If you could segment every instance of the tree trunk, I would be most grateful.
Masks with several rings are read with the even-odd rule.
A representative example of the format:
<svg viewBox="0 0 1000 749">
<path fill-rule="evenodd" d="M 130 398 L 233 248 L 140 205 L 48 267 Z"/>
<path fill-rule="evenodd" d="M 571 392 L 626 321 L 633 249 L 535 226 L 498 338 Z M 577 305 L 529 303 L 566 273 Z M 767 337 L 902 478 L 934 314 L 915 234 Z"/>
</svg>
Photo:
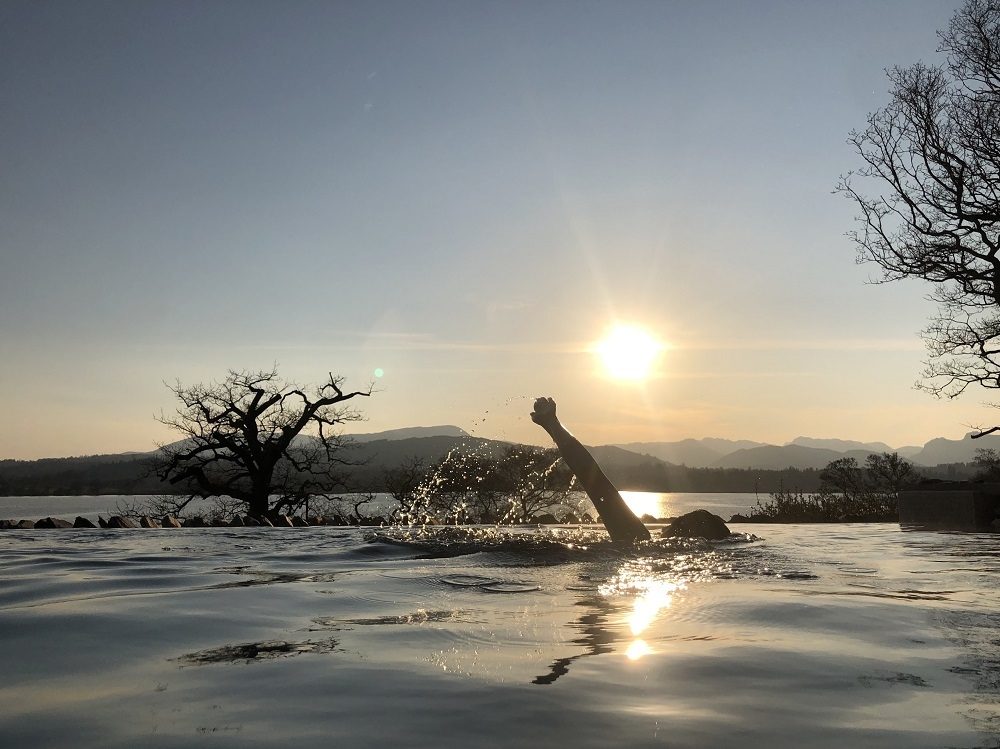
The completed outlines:
<svg viewBox="0 0 1000 749">
<path fill-rule="evenodd" d="M 269 510 L 270 486 L 269 482 L 255 482 L 253 489 L 251 498 L 248 505 L 248 514 L 252 517 L 259 520 L 269 516 Z"/>
</svg>

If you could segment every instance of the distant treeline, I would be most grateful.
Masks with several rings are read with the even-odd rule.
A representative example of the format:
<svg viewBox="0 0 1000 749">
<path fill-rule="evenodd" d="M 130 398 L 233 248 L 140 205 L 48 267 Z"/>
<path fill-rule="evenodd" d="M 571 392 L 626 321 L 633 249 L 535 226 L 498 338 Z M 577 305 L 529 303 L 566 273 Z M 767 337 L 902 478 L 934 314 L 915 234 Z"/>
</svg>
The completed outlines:
<svg viewBox="0 0 1000 749">
<path fill-rule="evenodd" d="M 650 463 L 645 465 L 622 467 L 606 466 L 606 472 L 619 489 L 625 491 L 674 492 L 709 492 L 716 493 L 739 492 L 743 493 L 754 492 L 765 494 L 783 489 L 794 488 L 807 492 L 817 490 L 820 482 L 818 470 L 789 468 L 782 470 L 695 468 L 659 463 Z"/>
<path fill-rule="evenodd" d="M 776 492 L 817 492 L 820 487 L 820 469 L 803 469 L 789 468 L 781 470 L 718 468 L 693 468 L 662 463 L 649 463 L 644 465 L 623 467 L 607 466 L 605 471 L 620 490 L 663 492 L 729 492 L 769 494 Z M 948 480 L 970 480 L 978 469 L 972 464 L 959 463 L 916 468 L 917 478 Z"/>
<path fill-rule="evenodd" d="M 47 496 L 153 494 L 176 491 L 164 485 L 154 477 L 148 477 L 144 458 L 139 457 L 115 455 L 44 459 L 33 461 L 0 460 L 0 496 Z"/>
<path fill-rule="evenodd" d="M 0 496 L 31 496 L 161 494 L 183 492 L 177 487 L 162 483 L 148 472 L 148 455 L 110 455 L 28 461 L 0 460 Z M 782 470 L 697 468 L 668 464 L 647 456 L 623 453 L 620 458 L 602 454 L 601 463 L 611 479 L 622 490 L 664 492 L 731 492 L 768 494 L 780 491 L 816 492 L 820 486 L 819 470 L 790 468 Z M 384 481 L 385 469 L 403 464 L 405 456 L 415 454 L 397 443 L 391 452 L 387 449 L 364 456 L 367 462 L 354 470 L 349 490 L 377 492 L 389 490 Z M 971 478 L 976 467 L 966 464 L 953 464 L 929 468 L 918 468 L 918 473 L 927 478 L 958 480 Z M 455 447 L 459 441 L 448 438 L 425 438 L 431 441 L 409 446 L 425 448 L 426 466 L 430 466 L 438 456 Z"/>
</svg>

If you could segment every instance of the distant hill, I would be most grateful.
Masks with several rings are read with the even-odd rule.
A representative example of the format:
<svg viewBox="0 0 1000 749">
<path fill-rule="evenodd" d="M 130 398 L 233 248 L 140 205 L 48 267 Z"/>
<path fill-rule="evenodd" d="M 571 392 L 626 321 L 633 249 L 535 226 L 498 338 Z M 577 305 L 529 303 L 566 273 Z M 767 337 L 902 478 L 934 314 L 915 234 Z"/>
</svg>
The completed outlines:
<svg viewBox="0 0 1000 749">
<path fill-rule="evenodd" d="M 889 452 L 894 452 L 907 459 L 912 462 L 913 457 L 924 448 L 921 446 L 911 446 L 903 446 L 891 449 Z"/>
<path fill-rule="evenodd" d="M 606 446 L 588 447 L 588 449 L 603 469 L 607 472 L 612 470 L 617 471 L 633 468 L 639 466 L 654 464 L 663 466 L 667 463 L 656 457 L 615 446 L 607 445 Z"/>
<path fill-rule="evenodd" d="M 669 463 L 701 468 L 714 466 L 719 459 L 738 450 L 762 446 L 764 443 L 742 440 L 735 441 L 716 438 L 707 438 L 703 439 L 688 439 L 671 442 L 641 442 L 618 444 L 613 446 L 633 452 L 652 456 Z"/>
<path fill-rule="evenodd" d="M 435 437 L 469 437 L 468 433 L 456 426 L 448 425 L 401 428 L 374 433 L 352 434 L 347 436 L 358 442 L 368 442 L 382 440 L 398 440 L 414 438 Z"/>
<path fill-rule="evenodd" d="M 344 454 L 346 458 L 360 464 L 350 469 L 352 483 L 359 488 L 377 490 L 384 469 L 401 466 L 414 460 L 420 461 L 428 468 L 453 450 L 491 455 L 499 454 L 507 443 L 475 437 L 429 436 L 398 439 L 381 439 L 358 443 Z"/>
<path fill-rule="evenodd" d="M 811 447 L 829 449 L 841 452 L 846 452 L 852 450 L 864 450 L 879 453 L 885 452 L 890 453 L 896 453 L 905 458 L 910 459 L 922 450 L 924 446 L 905 446 L 894 448 L 882 442 L 870 442 L 864 443 L 852 440 L 830 439 L 820 439 L 805 437 L 797 437 L 789 444 L 795 444 L 807 447 Z"/>
<path fill-rule="evenodd" d="M 961 440 L 952 440 L 944 438 L 937 438 L 930 441 L 918 452 L 909 459 L 916 464 L 930 466 L 949 463 L 971 463 L 975 458 L 977 449 L 989 449 L 1000 450 L 1000 436 L 990 435 L 973 440 L 970 432 Z"/>
<path fill-rule="evenodd" d="M 896 452 L 893 448 L 882 442 L 863 443 L 858 441 L 838 439 L 820 439 L 801 436 L 792 440 L 790 444 L 813 448 L 827 449 L 842 452 L 847 452 L 851 450 L 864 450 L 872 452 Z"/>
<path fill-rule="evenodd" d="M 640 442 L 615 444 L 615 447 L 654 457 L 671 464 L 699 468 L 783 470 L 788 468 L 803 469 L 821 469 L 834 460 L 845 457 L 853 457 L 861 463 L 872 453 L 896 452 L 917 465 L 934 467 L 941 464 L 972 463 L 977 448 L 991 447 L 1000 450 L 1000 436 L 992 436 L 973 441 L 967 437 L 963 440 L 934 439 L 923 446 L 908 446 L 894 448 L 883 442 L 863 442 L 852 440 L 798 436 L 789 444 L 781 446 L 746 440 L 729 440 L 713 438 L 691 439 L 669 442 Z"/>
<path fill-rule="evenodd" d="M 846 457 L 853 457 L 862 463 L 874 450 L 856 450 L 840 451 L 822 448 L 808 447 L 795 444 L 782 446 L 770 445 L 735 451 L 716 462 L 713 467 L 722 468 L 750 468 L 774 470 L 782 470 L 788 468 L 809 469 L 821 469 L 834 460 Z"/>
</svg>

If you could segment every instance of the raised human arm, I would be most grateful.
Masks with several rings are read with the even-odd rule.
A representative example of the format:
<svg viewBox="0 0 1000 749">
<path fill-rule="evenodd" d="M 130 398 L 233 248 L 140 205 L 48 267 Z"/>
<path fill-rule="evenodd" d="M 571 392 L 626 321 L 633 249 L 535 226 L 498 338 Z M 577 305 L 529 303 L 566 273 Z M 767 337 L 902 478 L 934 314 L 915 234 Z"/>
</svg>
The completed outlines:
<svg viewBox="0 0 1000 749">
<path fill-rule="evenodd" d="M 588 450 L 561 424 L 556 415 L 556 405 L 553 399 L 542 397 L 535 401 L 531 418 L 549 434 L 567 465 L 577 478 L 594 505 L 613 541 L 632 541 L 648 539 L 650 535 L 647 529 L 628 507 L 618 491 L 604 473 Z"/>
</svg>

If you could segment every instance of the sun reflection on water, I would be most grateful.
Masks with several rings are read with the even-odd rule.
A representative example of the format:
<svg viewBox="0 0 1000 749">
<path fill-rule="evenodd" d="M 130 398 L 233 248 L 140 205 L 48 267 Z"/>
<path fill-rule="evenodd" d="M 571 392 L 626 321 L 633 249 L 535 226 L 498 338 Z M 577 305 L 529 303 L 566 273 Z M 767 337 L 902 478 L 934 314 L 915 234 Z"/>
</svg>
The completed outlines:
<svg viewBox="0 0 1000 749">
<path fill-rule="evenodd" d="M 621 491 L 620 494 L 633 513 L 640 517 L 644 515 L 648 515 L 652 517 L 659 517 L 661 512 L 660 501 L 661 495 L 657 493 L 632 491 Z"/>
<path fill-rule="evenodd" d="M 631 609 L 624 617 L 623 624 L 627 625 L 633 639 L 626 649 L 625 654 L 629 659 L 635 661 L 655 651 L 644 639 L 637 637 L 649 628 L 661 613 L 671 606 L 675 594 L 685 588 L 685 583 L 672 571 L 666 572 L 651 559 L 632 560 L 621 568 L 615 577 L 600 587 L 600 593 L 606 597 L 623 597 L 635 595 Z"/>
<path fill-rule="evenodd" d="M 630 644 L 625 653 L 628 658 L 633 661 L 638 660 L 643 656 L 651 654 L 653 651 L 645 641 L 637 638 Z"/>
<path fill-rule="evenodd" d="M 629 618 L 629 626 L 633 635 L 637 635 L 644 631 L 655 619 L 661 609 L 669 607 L 671 603 L 673 593 L 680 587 L 675 583 L 659 580 L 651 580 L 649 588 L 643 593 L 637 597 L 633 605 L 633 611 Z"/>
</svg>

